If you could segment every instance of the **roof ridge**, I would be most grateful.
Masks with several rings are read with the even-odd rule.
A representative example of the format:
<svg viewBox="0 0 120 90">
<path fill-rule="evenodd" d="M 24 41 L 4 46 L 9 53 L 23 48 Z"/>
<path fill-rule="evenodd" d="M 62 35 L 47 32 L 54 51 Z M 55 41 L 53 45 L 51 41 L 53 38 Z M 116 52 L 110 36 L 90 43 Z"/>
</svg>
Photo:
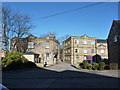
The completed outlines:
<svg viewBox="0 0 120 90">
<path fill-rule="evenodd" d="M 120 20 L 120 19 L 115 19 L 113 20 L 118 20 L 116 21 Z"/>
<path fill-rule="evenodd" d="M 107 40 L 105 39 L 96 39 L 99 40 Z"/>
</svg>

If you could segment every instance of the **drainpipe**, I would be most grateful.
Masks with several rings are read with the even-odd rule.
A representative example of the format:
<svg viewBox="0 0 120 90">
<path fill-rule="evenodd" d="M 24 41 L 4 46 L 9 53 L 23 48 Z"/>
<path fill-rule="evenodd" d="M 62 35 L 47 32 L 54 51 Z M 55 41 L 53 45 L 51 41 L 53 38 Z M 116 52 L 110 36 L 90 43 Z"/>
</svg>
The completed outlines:
<svg viewBox="0 0 120 90">
<path fill-rule="evenodd" d="M 43 65 L 44 67 L 44 55 L 42 53 Z"/>
</svg>

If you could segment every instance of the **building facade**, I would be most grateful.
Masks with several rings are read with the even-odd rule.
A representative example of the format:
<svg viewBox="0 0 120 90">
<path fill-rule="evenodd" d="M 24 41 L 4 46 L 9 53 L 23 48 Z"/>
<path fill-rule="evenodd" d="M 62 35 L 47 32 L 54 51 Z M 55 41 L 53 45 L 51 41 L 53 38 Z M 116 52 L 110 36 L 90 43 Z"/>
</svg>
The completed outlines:
<svg viewBox="0 0 120 90">
<path fill-rule="evenodd" d="M 110 64 L 110 68 L 113 69 L 118 68 L 118 65 L 120 68 L 120 19 L 115 19 L 115 21 L 114 19 L 109 33 L 107 41 L 108 41 L 108 53 Z"/>
<path fill-rule="evenodd" d="M 29 37 L 23 38 L 21 40 L 21 47 L 20 51 L 25 54 L 24 55 L 27 59 L 31 59 L 29 58 L 33 59 L 29 61 L 31 61 L 41 65 L 42 67 L 44 64 L 51 65 L 56 64 L 56 63 L 60 61 L 58 61 L 60 56 L 59 57 L 60 52 L 60 48 L 59 47 L 60 43 L 55 39 L 55 37 L 46 36 L 45 38 L 38 38 L 32 35 L 27 36 Z M 12 39 L 11 40 L 11 51 L 16 51 L 17 49 L 18 47 L 19 49 L 19 45 L 17 46 L 15 46 L 15 38 L 14 38 Z"/>
<path fill-rule="evenodd" d="M 94 58 L 91 58 L 97 54 L 103 57 L 101 58 L 104 59 L 104 58 L 108 59 L 107 50 L 107 44 L 106 40 L 101 40 L 94 37 L 89 37 L 86 35 L 82 35 L 84 36 L 78 37 L 72 36 L 68 38 L 68 39 L 63 42 L 63 59 L 64 61 L 68 61 L 72 64 L 78 65 L 78 64 L 83 62 L 84 60 L 88 60 L 89 63 L 92 63 L 93 61 L 92 59 Z"/>
<path fill-rule="evenodd" d="M 96 52 L 99 56 L 100 54 L 101 60 L 102 62 L 102 60 L 105 61 L 105 59 L 107 63 L 108 63 L 107 59 L 108 61 L 108 49 L 107 40 L 103 39 L 97 39 L 96 42 Z"/>
</svg>

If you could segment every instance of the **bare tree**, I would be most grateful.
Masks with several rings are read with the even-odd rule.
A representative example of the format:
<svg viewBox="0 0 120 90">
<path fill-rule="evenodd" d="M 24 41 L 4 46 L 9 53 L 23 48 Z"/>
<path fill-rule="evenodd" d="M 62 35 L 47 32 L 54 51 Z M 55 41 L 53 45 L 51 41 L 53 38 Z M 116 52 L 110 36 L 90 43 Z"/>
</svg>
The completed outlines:
<svg viewBox="0 0 120 90">
<path fill-rule="evenodd" d="M 31 17 L 27 15 L 21 15 L 18 13 L 16 13 L 14 18 L 14 22 L 15 22 L 13 31 L 16 37 L 16 41 L 14 45 L 14 48 L 16 46 L 17 51 L 20 52 L 21 52 L 22 48 L 21 38 L 25 36 L 25 35 L 29 35 L 31 33 L 29 32 L 32 28 L 31 19 Z"/>
<path fill-rule="evenodd" d="M 23 15 L 18 12 L 14 12 L 14 11 L 8 8 L 4 7 L 2 9 L 2 28 L 3 42 L 6 50 L 9 50 L 10 43 L 10 39 L 14 37 L 16 37 L 15 42 L 14 40 L 15 44 L 14 42 L 14 47 L 16 47 L 16 51 L 20 52 L 22 48 L 21 49 L 21 44 L 20 39 L 26 35 L 28 35 L 30 30 L 31 30 L 32 26 L 31 21 L 31 17 L 27 15 Z"/>
<path fill-rule="evenodd" d="M 8 51 L 9 49 L 9 41 L 11 37 L 12 39 L 13 34 L 12 29 L 14 22 L 13 23 L 14 15 L 13 16 L 12 12 L 8 7 L 6 8 L 2 8 L 2 33 L 1 31 L 2 35 L 2 42 L 5 50 Z"/>
<path fill-rule="evenodd" d="M 62 46 L 62 42 L 71 36 L 68 34 L 67 35 L 60 37 L 57 39 L 60 43 L 61 47 Z"/>
</svg>

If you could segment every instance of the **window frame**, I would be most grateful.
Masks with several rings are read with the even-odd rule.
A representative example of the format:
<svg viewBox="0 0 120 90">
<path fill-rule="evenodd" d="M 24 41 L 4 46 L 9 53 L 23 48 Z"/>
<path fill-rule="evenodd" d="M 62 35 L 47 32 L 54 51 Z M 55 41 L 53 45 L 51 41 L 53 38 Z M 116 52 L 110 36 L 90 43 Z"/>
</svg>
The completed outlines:
<svg viewBox="0 0 120 90">
<path fill-rule="evenodd" d="M 83 51 L 84 54 L 88 53 L 88 51 L 89 50 L 85 49 Z"/>
<path fill-rule="evenodd" d="M 91 49 L 91 53 L 95 53 L 95 50 L 93 49 Z"/>
<path fill-rule="evenodd" d="M 50 46 L 48 45 L 50 45 L 48 40 L 47 42 L 46 40 L 46 48 L 50 48 Z"/>
<path fill-rule="evenodd" d="M 94 45 L 95 43 L 95 41 L 93 40 L 91 40 L 91 44 Z"/>
<path fill-rule="evenodd" d="M 80 53 L 79 52 L 79 50 L 80 49 L 75 49 L 75 53 Z M 77 50 L 77 52 L 76 51 Z"/>
<path fill-rule="evenodd" d="M 49 53 L 46 53 L 46 60 L 49 60 L 49 56 L 50 57 Z"/>
<path fill-rule="evenodd" d="M 28 49 L 34 49 L 35 47 L 34 46 L 34 42 L 30 41 L 29 43 L 28 41 Z"/>
<path fill-rule="evenodd" d="M 88 41 L 87 40 L 83 40 L 83 44 L 86 45 L 88 44 Z"/>
</svg>

